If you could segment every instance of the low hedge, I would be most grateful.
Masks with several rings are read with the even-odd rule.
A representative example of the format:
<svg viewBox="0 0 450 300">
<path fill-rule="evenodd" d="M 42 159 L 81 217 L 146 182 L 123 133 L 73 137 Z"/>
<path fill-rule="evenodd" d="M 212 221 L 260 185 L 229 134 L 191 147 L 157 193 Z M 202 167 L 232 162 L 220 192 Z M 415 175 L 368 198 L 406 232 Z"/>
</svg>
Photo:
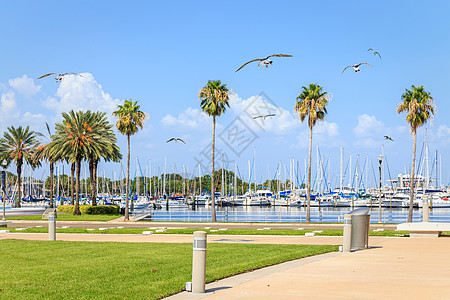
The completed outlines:
<svg viewBox="0 0 450 300">
<path fill-rule="evenodd" d="M 118 214 L 120 210 L 119 206 L 117 205 L 99 205 L 95 206 L 89 205 L 80 205 L 79 207 L 81 214 L 90 214 L 94 215 L 105 214 Z M 75 205 L 61 205 L 59 206 L 58 207 L 58 212 L 62 212 L 73 213 L 75 209 Z"/>
</svg>

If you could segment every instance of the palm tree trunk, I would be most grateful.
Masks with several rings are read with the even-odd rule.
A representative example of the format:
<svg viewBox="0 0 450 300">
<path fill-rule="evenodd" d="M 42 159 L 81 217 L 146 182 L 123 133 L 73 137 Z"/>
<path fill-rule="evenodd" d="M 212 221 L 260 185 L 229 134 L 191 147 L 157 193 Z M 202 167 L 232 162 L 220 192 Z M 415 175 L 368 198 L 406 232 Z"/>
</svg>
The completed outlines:
<svg viewBox="0 0 450 300">
<path fill-rule="evenodd" d="M 75 183 L 74 181 L 75 167 L 76 169 L 75 163 L 72 163 L 71 166 L 71 185 L 70 189 L 71 197 L 71 203 L 73 206 L 75 201 L 74 196 L 74 187 Z"/>
<path fill-rule="evenodd" d="M 413 158 L 411 171 L 410 180 L 410 202 L 408 214 L 408 218 L 407 222 L 410 223 L 412 222 L 413 212 L 414 191 L 415 181 L 414 177 L 415 173 L 415 166 L 416 146 L 416 130 L 414 130 L 413 133 Z"/>
<path fill-rule="evenodd" d="M 131 135 L 127 134 L 127 148 L 128 146 L 127 155 L 127 164 L 126 183 L 126 191 L 125 210 L 125 215 L 124 220 L 129 220 L 129 187 L 129 177 L 130 159 L 130 136 Z"/>
<path fill-rule="evenodd" d="M 81 158 L 77 158 L 76 163 L 76 177 L 75 202 L 75 209 L 73 215 L 81 215 L 80 209 L 79 208 L 79 203 L 80 185 L 80 180 L 81 162 Z"/>
<path fill-rule="evenodd" d="M 215 145 L 215 115 L 213 115 L 213 121 L 212 140 L 212 166 L 211 185 L 211 215 L 211 222 L 216 222 L 215 200 L 215 186 L 214 169 L 214 165 Z"/>
<path fill-rule="evenodd" d="M 309 222 L 310 222 L 310 204 L 311 184 L 311 164 L 312 144 L 312 126 L 310 126 L 310 131 L 309 150 L 309 155 L 308 172 L 308 176 L 307 195 L 307 203 L 306 220 L 304 221 Z"/>
<path fill-rule="evenodd" d="M 90 182 L 90 188 L 89 194 L 92 201 L 93 206 L 96 199 L 94 197 L 95 192 L 94 191 L 95 187 L 94 182 L 95 182 L 95 178 L 93 173 L 94 163 L 93 158 L 91 155 L 89 158 L 89 164 Z"/>
<path fill-rule="evenodd" d="M 98 164 L 98 160 L 94 160 L 93 165 L 93 194 L 92 205 L 95 206 L 97 205 L 97 176 Z"/>
<path fill-rule="evenodd" d="M 50 162 L 50 208 L 53 208 L 54 206 L 53 200 L 54 184 L 54 163 L 52 162 Z"/>
<path fill-rule="evenodd" d="M 22 163 L 20 162 L 18 162 L 17 167 L 17 178 L 18 188 L 17 197 L 15 202 L 15 206 L 16 208 L 20 207 L 22 193 L 21 195 L 21 171 Z"/>
</svg>

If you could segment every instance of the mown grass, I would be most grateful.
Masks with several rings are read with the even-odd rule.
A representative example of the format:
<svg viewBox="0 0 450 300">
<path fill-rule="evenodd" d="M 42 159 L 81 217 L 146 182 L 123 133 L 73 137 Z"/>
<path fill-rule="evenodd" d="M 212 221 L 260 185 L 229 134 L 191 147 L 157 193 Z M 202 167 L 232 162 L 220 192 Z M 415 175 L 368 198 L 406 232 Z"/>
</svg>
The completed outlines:
<svg viewBox="0 0 450 300">
<path fill-rule="evenodd" d="M 229 229 L 225 230 L 197 228 L 175 229 L 169 229 L 165 232 L 157 233 L 155 229 L 141 228 L 113 228 L 105 230 L 100 230 L 97 228 L 91 228 L 92 230 L 87 230 L 87 228 L 60 228 L 56 229 L 56 233 L 85 233 L 108 234 L 142 234 L 143 231 L 153 231 L 154 234 L 193 234 L 194 231 L 202 230 L 207 232 L 211 235 L 292 235 L 301 236 L 308 232 L 314 232 L 318 236 L 343 236 L 343 229 L 325 229 L 321 230 L 311 229 L 304 230 L 286 229 L 273 229 L 267 230 L 245 229 Z M 376 231 L 370 230 L 370 236 L 409 236 L 409 231 L 398 231 L 392 230 Z M 44 227 L 30 227 L 26 230 L 22 231 L 16 231 L 16 228 L 10 227 L 11 232 L 48 233 L 48 228 Z"/>
<path fill-rule="evenodd" d="M 191 281 L 192 244 L 134 243 L 46 241 L 0 240 L 2 255 L 0 262 L 0 298 L 5 299 L 158 299 L 182 291 L 186 281 Z M 208 244 L 206 280 L 209 282 L 243 272 L 286 261 L 338 250 L 338 246 L 308 245 L 267 245 L 245 244 Z"/>
<path fill-rule="evenodd" d="M 116 219 L 122 216 L 123 215 L 118 214 L 102 215 L 87 215 L 89 214 L 78 215 L 68 214 L 58 213 L 57 217 L 57 221 L 108 221 Z M 6 219 L 9 220 L 41 220 L 42 222 L 42 215 L 30 215 L 28 216 L 7 217 Z"/>
</svg>

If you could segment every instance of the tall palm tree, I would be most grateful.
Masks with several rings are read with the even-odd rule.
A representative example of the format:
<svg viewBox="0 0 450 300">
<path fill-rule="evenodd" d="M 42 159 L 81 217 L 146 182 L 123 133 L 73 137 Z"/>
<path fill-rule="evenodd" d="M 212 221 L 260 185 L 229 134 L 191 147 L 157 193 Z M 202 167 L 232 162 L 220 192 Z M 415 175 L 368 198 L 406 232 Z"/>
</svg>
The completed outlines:
<svg viewBox="0 0 450 300">
<path fill-rule="evenodd" d="M 431 96 L 430 93 L 425 91 L 424 86 L 417 86 L 412 85 L 412 90 L 406 89 L 405 93 L 401 95 L 402 101 L 398 106 L 397 111 L 398 114 L 405 112 L 407 112 L 406 120 L 409 124 L 411 133 L 413 136 L 413 158 L 410 179 L 410 203 L 407 223 L 412 222 L 415 179 L 415 167 L 416 145 L 416 132 L 418 128 L 426 123 L 431 118 L 432 118 L 436 111 L 436 107 L 434 104 L 434 100 Z"/>
<path fill-rule="evenodd" d="M 70 186 L 70 193 L 71 205 L 74 205 L 75 203 L 74 187 L 75 181 L 74 183 L 75 178 L 76 164 L 72 162 L 71 165 L 71 169 Z"/>
<path fill-rule="evenodd" d="M 211 222 L 216 222 L 215 199 L 215 191 L 214 166 L 215 144 L 215 134 L 216 116 L 220 116 L 221 114 L 225 112 L 226 108 L 229 107 L 229 97 L 231 92 L 226 86 L 226 84 L 222 84 L 220 80 L 212 81 L 214 80 L 209 80 L 207 84 L 198 92 L 198 96 L 201 101 L 200 106 L 203 112 L 213 117 L 212 142 L 212 156 L 211 160 L 212 164 L 211 179 L 211 203 L 212 211 Z"/>
<path fill-rule="evenodd" d="M 129 200 L 130 184 L 129 180 L 130 158 L 130 136 L 135 134 L 138 130 L 143 128 L 144 121 L 146 117 L 146 114 L 140 110 L 140 106 L 137 105 L 137 101 L 132 101 L 131 99 L 124 101 L 123 105 L 118 105 L 118 110 L 114 111 L 113 115 L 119 118 L 118 119 L 116 126 L 119 132 L 127 136 L 127 162 L 126 185 L 126 196 L 125 215 L 124 219 L 129 221 Z"/>
<path fill-rule="evenodd" d="M 0 140 L 0 161 L 6 159 L 8 163 L 14 161 L 17 171 L 17 197 L 15 203 L 15 207 L 20 207 L 21 199 L 21 173 L 24 160 L 34 168 L 40 164 L 39 161 L 33 160 L 33 153 L 37 150 L 39 143 L 37 139 L 37 134 L 28 127 L 24 128 L 22 126 L 16 127 L 12 126 L 7 128 L 7 132 L 4 132 L 4 136 Z"/>
<path fill-rule="evenodd" d="M 113 125 L 110 124 L 106 117 L 106 113 L 100 112 L 95 112 L 93 122 L 91 126 L 98 132 L 98 134 L 102 136 L 101 143 L 98 147 L 91 149 L 92 151 L 88 154 L 90 177 L 90 195 L 92 199 L 92 205 L 95 206 L 97 197 L 96 190 L 97 192 L 97 172 L 98 164 L 101 158 L 103 158 L 107 161 L 111 161 L 118 162 L 121 160 L 122 156 L 120 152 L 120 149 L 117 145 L 117 139 L 112 129 Z"/>
<path fill-rule="evenodd" d="M 50 208 L 54 207 L 53 197 L 54 189 L 54 165 L 56 161 L 56 159 L 50 155 L 51 151 L 51 131 L 49 126 L 47 122 L 46 121 L 47 133 L 48 131 L 48 136 L 46 136 L 38 132 L 35 133 L 38 135 L 44 137 L 48 140 L 48 143 L 43 143 L 39 146 L 36 149 L 33 159 L 36 162 L 45 160 L 49 163 L 50 175 Z"/>
<path fill-rule="evenodd" d="M 308 87 L 302 86 L 302 93 L 297 97 L 293 112 L 297 112 L 302 123 L 308 116 L 308 126 L 310 130 L 309 149 L 308 177 L 307 192 L 307 205 L 306 222 L 310 222 L 310 205 L 311 183 L 311 161 L 312 139 L 313 128 L 317 121 L 323 120 L 327 112 L 326 107 L 330 99 L 328 93 L 322 91 L 324 87 L 311 83 Z"/>
<path fill-rule="evenodd" d="M 71 163 L 75 163 L 76 170 L 75 199 L 75 206 L 74 215 L 81 215 L 79 208 L 80 182 L 81 162 L 91 152 L 98 148 L 102 138 L 94 128 L 89 125 L 93 123 L 94 114 L 89 111 L 85 112 L 79 111 L 75 113 L 73 110 L 68 113 L 63 113 L 63 122 L 55 124 L 56 128 L 56 133 L 52 137 L 54 145 L 53 150 L 56 157 L 64 159 Z"/>
</svg>

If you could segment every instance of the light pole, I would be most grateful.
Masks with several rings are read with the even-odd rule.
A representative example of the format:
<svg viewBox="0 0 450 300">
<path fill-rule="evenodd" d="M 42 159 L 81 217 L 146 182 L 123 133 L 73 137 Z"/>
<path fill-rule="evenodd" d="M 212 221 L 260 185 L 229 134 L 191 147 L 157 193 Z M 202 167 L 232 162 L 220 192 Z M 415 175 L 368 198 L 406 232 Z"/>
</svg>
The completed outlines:
<svg viewBox="0 0 450 300">
<path fill-rule="evenodd" d="M 2 192 L 3 210 L 3 215 L 2 222 L 5 222 L 6 220 L 5 215 L 6 197 L 5 188 L 6 190 L 6 170 L 7 162 L 5 158 L 2 163 L 3 171 L 2 169 L 1 178 L 1 188 Z"/>
<path fill-rule="evenodd" d="M 382 191 L 382 176 L 381 171 L 382 165 L 383 155 L 380 154 L 378 157 L 379 163 L 379 222 L 377 223 L 382 223 L 381 217 L 382 217 L 381 207 Z"/>
</svg>

